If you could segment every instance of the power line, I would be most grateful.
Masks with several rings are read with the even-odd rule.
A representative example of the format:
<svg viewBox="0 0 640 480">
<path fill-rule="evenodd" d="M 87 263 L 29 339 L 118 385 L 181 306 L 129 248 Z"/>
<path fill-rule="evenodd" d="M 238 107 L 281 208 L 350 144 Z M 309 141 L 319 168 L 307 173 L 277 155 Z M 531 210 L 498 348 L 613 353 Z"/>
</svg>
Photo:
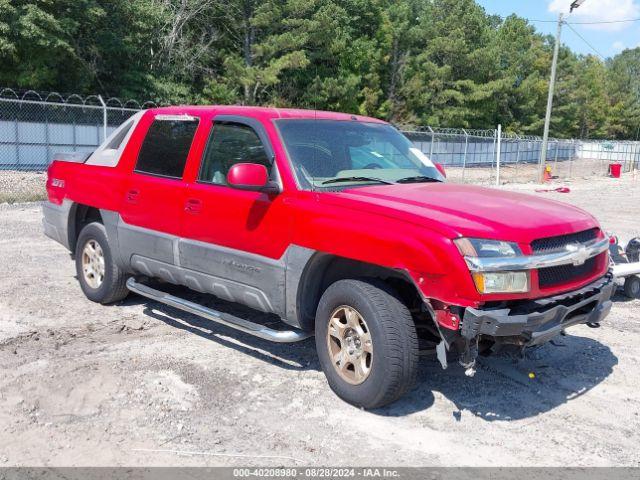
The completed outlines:
<svg viewBox="0 0 640 480">
<path fill-rule="evenodd" d="M 624 23 L 635 22 L 640 21 L 640 18 L 637 18 L 633 19 L 625 19 L 621 20 L 605 21 L 583 22 L 567 22 L 568 24 L 579 25 L 588 25 L 607 24 Z"/>
<path fill-rule="evenodd" d="M 524 20 L 526 20 L 530 22 L 543 23 L 557 23 L 557 20 L 548 20 L 532 19 L 524 18 Z M 503 17 L 503 19 L 506 19 L 506 17 Z"/>
<path fill-rule="evenodd" d="M 564 22 L 565 24 L 570 25 L 589 25 L 610 24 L 625 23 L 636 22 L 640 21 L 640 18 L 636 18 L 634 19 L 627 19 L 607 21 L 578 22 Z M 557 23 L 557 20 L 535 19 L 523 18 L 529 22 L 542 23 Z M 500 17 L 504 20 L 508 17 Z"/>
<path fill-rule="evenodd" d="M 603 55 L 588 41 L 575 29 L 571 26 L 571 24 L 565 22 L 565 23 L 568 27 L 570 29 L 582 40 L 603 60 L 605 60 L 605 56 Z"/>
<path fill-rule="evenodd" d="M 606 21 L 580 22 L 571 22 L 563 21 L 562 23 L 566 25 L 598 56 L 603 60 L 606 60 L 606 57 L 599 52 L 591 43 L 580 34 L 577 30 L 572 27 L 572 25 L 589 25 L 612 24 L 624 23 L 639 22 L 640 18 L 635 18 L 633 19 L 626 19 Z M 556 20 L 533 19 L 525 18 L 523 19 L 529 22 L 546 23 L 557 23 Z M 503 19 L 501 20 L 506 20 L 507 17 L 498 16 Z"/>
</svg>

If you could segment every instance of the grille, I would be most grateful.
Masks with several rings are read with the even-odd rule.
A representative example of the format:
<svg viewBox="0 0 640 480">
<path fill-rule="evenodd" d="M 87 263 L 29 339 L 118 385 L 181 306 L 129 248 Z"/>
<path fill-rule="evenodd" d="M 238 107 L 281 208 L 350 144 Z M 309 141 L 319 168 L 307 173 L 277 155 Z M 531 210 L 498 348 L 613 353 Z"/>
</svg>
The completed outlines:
<svg viewBox="0 0 640 480">
<path fill-rule="evenodd" d="M 558 285 L 572 282 L 588 276 L 595 270 L 598 257 L 598 255 L 587 260 L 583 265 L 575 266 L 570 264 L 552 267 L 542 268 L 538 270 L 539 282 L 539 288 L 548 288 Z"/>
<path fill-rule="evenodd" d="M 531 243 L 531 247 L 534 253 L 548 253 L 553 251 L 562 250 L 569 244 L 576 243 L 585 243 L 597 238 L 600 230 L 596 228 L 591 229 L 575 233 L 565 235 L 546 238 L 535 240 Z"/>
</svg>

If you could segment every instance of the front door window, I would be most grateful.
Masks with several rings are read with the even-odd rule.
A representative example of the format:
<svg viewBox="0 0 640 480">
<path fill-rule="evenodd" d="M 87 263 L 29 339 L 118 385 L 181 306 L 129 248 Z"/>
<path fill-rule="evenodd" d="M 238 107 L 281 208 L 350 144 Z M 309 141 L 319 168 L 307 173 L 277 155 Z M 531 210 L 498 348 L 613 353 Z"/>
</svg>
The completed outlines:
<svg viewBox="0 0 640 480">
<path fill-rule="evenodd" d="M 250 126 L 238 123 L 224 122 L 215 123 L 206 148 L 198 178 L 199 182 L 226 185 L 226 176 L 231 167 L 238 163 L 254 163 L 261 164 L 270 169 L 272 165 L 263 145 L 255 131 Z"/>
</svg>

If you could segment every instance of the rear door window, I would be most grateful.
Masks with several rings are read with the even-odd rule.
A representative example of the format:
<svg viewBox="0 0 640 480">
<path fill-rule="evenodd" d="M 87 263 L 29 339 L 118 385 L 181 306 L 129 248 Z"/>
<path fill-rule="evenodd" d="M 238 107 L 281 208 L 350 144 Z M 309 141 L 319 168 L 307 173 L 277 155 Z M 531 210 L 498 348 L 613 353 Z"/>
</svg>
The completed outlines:
<svg viewBox="0 0 640 480">
<path fill-rule="evenodd" d="M 188 155 L 198 124 L 198 118 L 186 116 L 164 116 L 158 115 L 151 125 L 142 144 L 135 169 L 136 172 L 178 179 L 182 178 Z"/>
</svg>

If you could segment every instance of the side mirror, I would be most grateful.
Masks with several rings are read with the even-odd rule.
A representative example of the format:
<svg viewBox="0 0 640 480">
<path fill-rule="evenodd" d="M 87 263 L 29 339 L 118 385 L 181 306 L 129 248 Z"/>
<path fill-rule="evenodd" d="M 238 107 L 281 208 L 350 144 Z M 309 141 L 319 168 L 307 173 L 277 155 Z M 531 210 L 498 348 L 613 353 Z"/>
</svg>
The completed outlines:
<svg viewBox="0 0 640 480">
<path fill-rule="evenodd" d="M 446 172 L 446 171 L 443 165 L 439 163 L 434 163 L 434 164 L 437 169 L 445 178 L 447 177 Z"/>
<path fill-rule="evenodd" d="M 275 193 L 280 190 L 274 183 L 269 181 L 268 173 L 267 169 L 264 165 L 251 163 L 237 163 L 231 167 L 227 174 L 227 181 L 228 185 L 234 188 L 251 191 L 265 191 L 271 193 Z"/>
</svg>

